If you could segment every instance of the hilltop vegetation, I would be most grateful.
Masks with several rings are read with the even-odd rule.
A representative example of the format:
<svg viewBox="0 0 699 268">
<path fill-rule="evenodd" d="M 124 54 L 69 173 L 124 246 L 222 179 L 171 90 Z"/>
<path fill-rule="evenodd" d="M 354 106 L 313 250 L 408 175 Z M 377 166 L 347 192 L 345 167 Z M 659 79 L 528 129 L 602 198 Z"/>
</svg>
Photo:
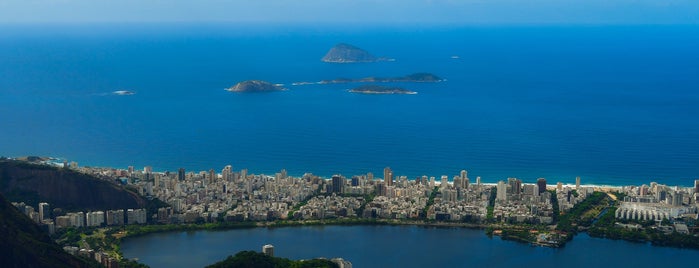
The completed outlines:
<svg viewBox="0 0 699 268">
<path fill-rule="evenodd" d="M 323 259 L 318 259 L 295 261 L 284 258 L 272 257 L 259 252 L 249 251 L 241 251 L 235 255 L 231 256 L 220 262 L 207 266 L 207 268 L 222 268 L 233 267 L 278 268 L 334 268 L 339 266 L 331 261 Z"/>
</svg>

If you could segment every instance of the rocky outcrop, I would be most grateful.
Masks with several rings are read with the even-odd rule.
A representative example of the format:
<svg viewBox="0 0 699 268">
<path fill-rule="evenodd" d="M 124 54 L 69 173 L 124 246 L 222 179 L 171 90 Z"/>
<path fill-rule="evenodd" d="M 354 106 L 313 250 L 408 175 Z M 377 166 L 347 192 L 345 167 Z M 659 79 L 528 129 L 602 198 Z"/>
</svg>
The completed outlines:
<svg viewBox="0 0 699 268">
<path fill-rule="evenodd" d="M 378 58 L 366 51 L 362 49 L 348 44 L 340 43 L 331 48 L 322 59 L 323 62 L 338 63 L 344 63 L 367 62 L 375 62 L 381 60 L 381 58 Z"/>
<path fill-rule="evenodd" d="M 40 202 L 47 202 L 56 208 L 84 210 L 98 210 L 139 208 L 147 206 L 147 201 L 135 193 L 128 191 L 117 184 L 71 170 L 19 161 L 5 160 L 0 160 L 0 192 L 13 202 L 24 202 L 35 206 Z"/>
<path fill-rule="evenodd" d="M 280 86 L 281 85 L 276 85 L 265 81 L 257 80 L 249 80 L 238 83 L 231 87 L 226 89 L 227 91 L 234 92 L 266 92 L 281 91 L 286 89 Z"/>
</svg>

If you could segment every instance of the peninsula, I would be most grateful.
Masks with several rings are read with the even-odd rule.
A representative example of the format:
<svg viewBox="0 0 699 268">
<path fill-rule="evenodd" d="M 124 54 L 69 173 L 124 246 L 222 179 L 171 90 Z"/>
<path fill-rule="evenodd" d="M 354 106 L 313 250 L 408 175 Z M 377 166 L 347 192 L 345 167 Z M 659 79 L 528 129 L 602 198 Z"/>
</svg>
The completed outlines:
<svg viewBox="0 0 699 268">
<path fill-rule="evenodd" d="M 417 92 L 398 87 L 390 87 L 374 85 L 362 85 L 364 86 L 357 87 L 349 90 L 349 92 L 353 93 L 368 94 L 417 94 Z"/>
<path fill-rule="evenodd" d="M 248 80 L 246 81 L 240 82 L 235 85 L 231 87 L 226 89 L 227 91 L 234 92 L 267 92 L 280 91 L 287 90 L 278 84 L 273 84 L 265 81 L 257 80 Z"/>
<path fill-rule="evenodd" d="M 344 43 L 340 43 L 331 48 L 321 60 L 324 62 L 333 63 L 353 63 L 385 61 L 394 61 L 392 59 L 377 57 L 371 54 L 367 51 L 352 45 Z"/>
</svg>

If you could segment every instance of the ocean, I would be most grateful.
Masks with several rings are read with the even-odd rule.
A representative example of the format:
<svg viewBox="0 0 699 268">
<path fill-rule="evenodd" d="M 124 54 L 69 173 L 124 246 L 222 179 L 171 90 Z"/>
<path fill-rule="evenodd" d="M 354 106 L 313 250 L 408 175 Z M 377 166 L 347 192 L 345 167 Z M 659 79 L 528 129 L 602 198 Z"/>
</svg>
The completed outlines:
<svg viewBox="0 0 699 268">
<path fill-rule="evenodd" d="M 699 174 L 699 26 L 526 26 L 410 27 L 264 26 L 214 24 L 151 24 L 147 25 L 50 25 L 0 26 L 0 156 L 42 155 L 60 157 L 89 166 L 134 167 L 152 166 L 156 170 L 220 170 L 226 165 L 256 173 L 272 174 L 284 168 L 294 176 L 309 172 L 324 176 L 375 173 L 379 178 L 387 165 L 399 176 L 453 176 L 465 168 L 472 180 L 479 175 L 485 183 L 515 177 L 531 183 L 541 176 L 551 182 L 573 183 L 578 175 L 584 184 L 622 185 L 655 182 L 671 185 L 691 185 Z M 294 86 L 290 83 L 340 78 L 391 77 L 429 71 L 447 80 L 439 83 L 389 83 L 419 92 L 415 95 L 360 95 L 347 92 L 354 84 L 310 85 Z M 334 44 L 342 42 L 352 44 L 377 55 L 397 59 L 393 62 L 334 64 L 319 61 Z M 222 90 L 249 78 L 284 84 L 288 91 L 259 94 L 238 94 Z M 110 92 L 127 89 L 137 94 L 119 97 Z"/>
</svg>

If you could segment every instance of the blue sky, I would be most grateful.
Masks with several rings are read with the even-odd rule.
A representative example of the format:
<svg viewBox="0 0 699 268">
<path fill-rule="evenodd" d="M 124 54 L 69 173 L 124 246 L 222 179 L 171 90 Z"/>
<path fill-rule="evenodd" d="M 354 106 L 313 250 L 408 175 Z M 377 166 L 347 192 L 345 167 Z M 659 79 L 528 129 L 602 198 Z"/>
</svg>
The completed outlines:
<svg viewBox="0 0 699 268">
<path fill-rule="evenodd" d="M 70 0 L 0 0 L 0 23 L 47 23 L 144 22 L 212 22 L 281 23 L 395 24 L 699 24 L 699 0 L 227 0 Z"/>
</svg>

